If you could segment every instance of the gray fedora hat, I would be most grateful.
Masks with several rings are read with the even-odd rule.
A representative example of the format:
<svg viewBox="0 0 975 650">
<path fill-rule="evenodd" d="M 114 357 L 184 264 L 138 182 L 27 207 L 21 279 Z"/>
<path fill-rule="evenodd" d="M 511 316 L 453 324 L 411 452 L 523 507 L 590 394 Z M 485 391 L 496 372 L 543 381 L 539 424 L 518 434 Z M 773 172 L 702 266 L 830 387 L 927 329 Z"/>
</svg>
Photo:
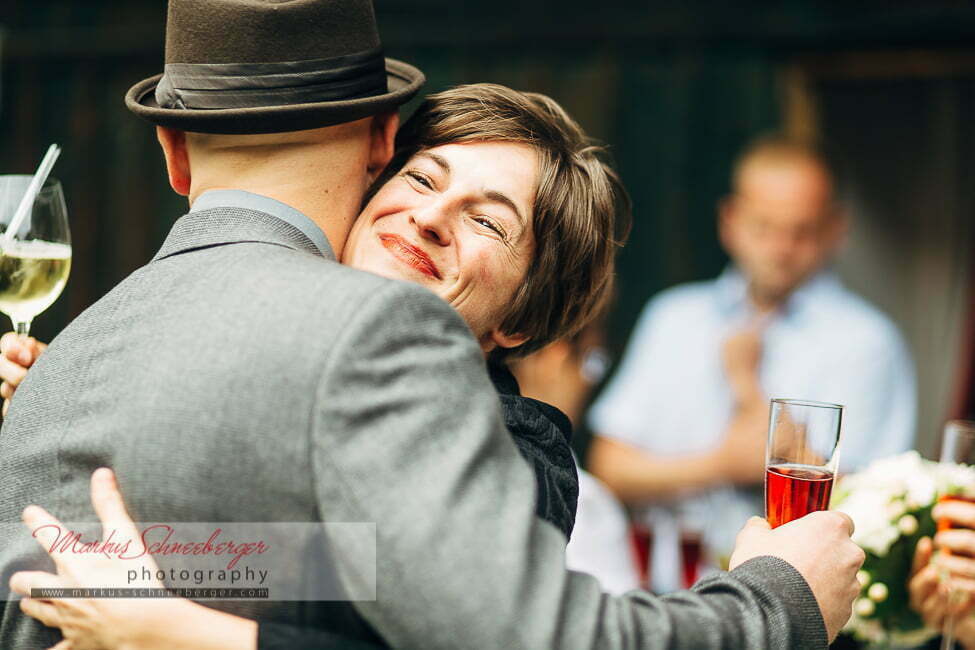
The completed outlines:
<svg viewBox="0 0 975 650">
<path fill-rule="evenodd" d="M 154 124 L 202 133 L 268 133 L 303 130 L 347 122 L 392 110 L 414 96 L 426 78 L 413 66 L 383 56 L 371 0 L 169 0 L 164 72 L 135 84 L 125 96 L 127 108 Z"/>
</svg>

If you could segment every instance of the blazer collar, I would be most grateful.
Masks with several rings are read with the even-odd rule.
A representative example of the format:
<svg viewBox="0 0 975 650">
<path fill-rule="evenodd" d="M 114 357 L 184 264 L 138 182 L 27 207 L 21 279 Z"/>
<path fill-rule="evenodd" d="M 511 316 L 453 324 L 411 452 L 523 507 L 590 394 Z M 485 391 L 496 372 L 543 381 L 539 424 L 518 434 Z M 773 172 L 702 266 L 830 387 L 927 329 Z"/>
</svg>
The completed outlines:
<svg viewBox="0 0 975 650">
<path fill-rule="evenodd" d="M 156 261 L 181 253 L 209 247 L 248 242 L 277 245 L 335 260 L 335 256 L 331 249 L 322 250 L 295 226 L 277 217 L 262 211 L 233 207 L 216 207 L 209 209 L 191 212 L 178 219 L 152 261 Z"/>
</svg>

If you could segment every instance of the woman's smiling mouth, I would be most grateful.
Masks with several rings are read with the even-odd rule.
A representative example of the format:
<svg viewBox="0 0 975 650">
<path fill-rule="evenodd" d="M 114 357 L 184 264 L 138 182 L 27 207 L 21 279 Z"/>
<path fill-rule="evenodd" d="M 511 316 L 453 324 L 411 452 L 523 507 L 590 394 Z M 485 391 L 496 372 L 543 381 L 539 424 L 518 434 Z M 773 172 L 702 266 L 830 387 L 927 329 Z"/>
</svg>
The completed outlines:
<svg viewBox="0 0 975 650">
<path fill-rule="evenodd" d="M 381 233 L 378 237 L 385 248 L 390 251 L 393 255 L 413 268 L 425 274 L 438 280 L 442 279 L 439 270 L 433 261 L 425 252 L 413 245 L 400 236 L 388 233 Z"/>
</svg>

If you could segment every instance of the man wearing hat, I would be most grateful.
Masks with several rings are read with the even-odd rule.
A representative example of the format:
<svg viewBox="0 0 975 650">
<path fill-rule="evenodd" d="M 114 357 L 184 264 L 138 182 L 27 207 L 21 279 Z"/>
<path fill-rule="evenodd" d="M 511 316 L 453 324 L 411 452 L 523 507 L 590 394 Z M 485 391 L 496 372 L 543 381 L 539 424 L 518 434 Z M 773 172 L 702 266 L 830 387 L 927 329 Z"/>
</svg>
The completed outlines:
<svg viewBox="0 0 975 650">
<path fill-rule="evenodd" d="M 443 301 L 418 286 L 385 280 L 336 263 L 366 189 L 391 158 L 397 108 L 417 91 L 424 77 L 412 66 L 384 58 L 368 0 L 170 0 L 165 72 L 133 86 L 125 99 L 132 111 L 156 124 L 173 188 L 192 202 L 154 258 L 76 319 L 54 342 L 23 383 L 0 436 L 0 517 L 14 523 L 28 503 L 45 504 L 64 521 L 93 521 L 87 482 L 96 467 L 112 466 L 136 521 L 374 522 L 376 597 L 351 603 L 221 601 L 213 606 L 262 621 L 321 628 L 356 640 L 423 648 L 754 647 L 823 647 L 849 614 L 859 562 L 844 517 L 823 512 L 772 532 L 758 519 L 744 528 L 731 572 L 701 583 L 695 591 L 659 599 L 643 592 L 616 599 L 603 594 L 594 578 L 565 570 L 563 538 L 533 516 L 533 478 L 505 431 L 480 349 L 460 317 Z M 0 648 L 47 648 L 60 638 L 7 601 L 0 622 Z M 10 525 L 0 528 L 2 579 L 29 563 L 35 542 L 16 538 Z M 350 570 L 365 550 L 330 535 L 328 549 L 345 586 L 368 579 Z"/>
</svg>

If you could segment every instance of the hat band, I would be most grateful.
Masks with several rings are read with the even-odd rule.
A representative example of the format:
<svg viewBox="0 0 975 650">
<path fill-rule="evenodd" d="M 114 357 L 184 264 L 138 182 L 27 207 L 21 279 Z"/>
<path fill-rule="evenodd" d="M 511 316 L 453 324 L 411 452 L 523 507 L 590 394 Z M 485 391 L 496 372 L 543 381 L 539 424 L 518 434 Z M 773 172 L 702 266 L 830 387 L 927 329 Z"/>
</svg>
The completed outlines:
<svg viewBox="0 0 975 650">
<path fill-rule="evenodd" d="M 171 63 L 165 65 L 164 73 L 155 90 L 156 101 L 161 108 L 202 110 L 250 108 L 338 101 L 382 95 L 388 92 L 385 60 L 380 47 L 368 51 L 330 58 L 287 62 L 210 64 L 204 63 Z"/>
</svg>

